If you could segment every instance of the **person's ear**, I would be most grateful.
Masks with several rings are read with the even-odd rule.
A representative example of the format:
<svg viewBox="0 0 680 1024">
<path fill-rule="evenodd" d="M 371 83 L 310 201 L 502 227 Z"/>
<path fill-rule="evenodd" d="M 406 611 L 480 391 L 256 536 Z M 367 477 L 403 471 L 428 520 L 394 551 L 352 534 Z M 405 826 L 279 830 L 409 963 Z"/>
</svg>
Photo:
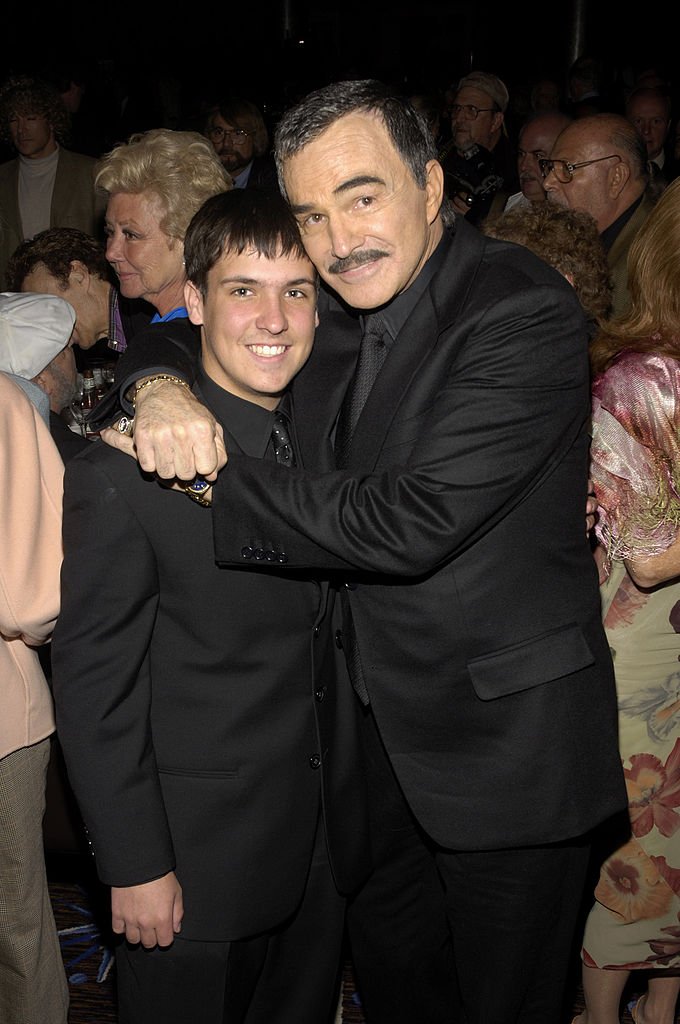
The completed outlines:
<svg viewBox="0 0 680 1024">
<path fill-rule="evenodd" d="M 44 392 L 50 397 L 52 392 L 52 380 L 51 375 L 49 372 L 49 363 L 48 366 L 43 369 L 32 379 L 32 383 L 34 383 Z"/>
<path fill-rule="evenodd" d="M 631 175 L 630 168 L 624 161 L 620 160 L 609 172 L 609 190 L 612 197 L 617 198 L 621 193 L 630 179 Z"/>
<path fill-rule="evenodd" d="M 78 287 L 86 291 L 89 286 L 90 273 L 85 264 L 78 260 L 73 260 L 70 265 L 69 280 L 69 285 Z"/>
<path fill-rule="evenodd" d="M 187 281 L 184 287 L 184 301 L 191 321 L 194 325 L 203 326 L 203 298 L 201 293 L 197 286 L 191 281 Z"/>
<path fill-rule="evenodd" d="M 426 166 L 426 179 L 425 188 L 428 223 L 431 224 L 435 221 L 440 211 L 444 196 L 444 173 L 440 163 L 436 160 L 430 160 Z"/>
</svg>

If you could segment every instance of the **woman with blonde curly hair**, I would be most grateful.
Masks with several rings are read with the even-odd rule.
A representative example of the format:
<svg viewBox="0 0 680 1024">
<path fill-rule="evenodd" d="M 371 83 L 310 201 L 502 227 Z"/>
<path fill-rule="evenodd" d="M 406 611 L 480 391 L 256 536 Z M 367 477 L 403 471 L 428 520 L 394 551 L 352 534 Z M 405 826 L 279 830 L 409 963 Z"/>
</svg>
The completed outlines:
<svg viewBox="0 0 680 1024">
<path fill-rule="evenodd" d="M 615 850 L 604 861 L 586 925 L 582 951 L 585 1009 L 573 1024 L 618 1024 L 620 999 L 631 973 L 648 972 L 647 989 L 630 1007 L 637 1024 L 673 1024 L 680 985 L 680 273 L 680 179 L 669 185 L 636 237 L 627 258 L 631 309 L 602 328 L 590 349 L 593 368 L 593 430 L 591 472 L 599 507 L 597 559 L 601 568 L 604 625 L 613 655 L 618 697 L 620 750 L 629 799 L 629 820 Z"/>
<path fill-rule="evenodd" d="M 156 129 L 132 137 L 105 156 L 98 166 L 95 181 L 96 187 L 108 196 L 105 227 L 107 238 L 106 255 L 118 278 L 121 294 L 127 298 L 143 298 L 157 310 L 152 323 L 187 317 L 183 294 L 185 279 L 183 256 L 184 235 L 193 215 L 209 197 L 232 188 L 232 182 L 208 141 L 198 133 Z"/>
</svg>

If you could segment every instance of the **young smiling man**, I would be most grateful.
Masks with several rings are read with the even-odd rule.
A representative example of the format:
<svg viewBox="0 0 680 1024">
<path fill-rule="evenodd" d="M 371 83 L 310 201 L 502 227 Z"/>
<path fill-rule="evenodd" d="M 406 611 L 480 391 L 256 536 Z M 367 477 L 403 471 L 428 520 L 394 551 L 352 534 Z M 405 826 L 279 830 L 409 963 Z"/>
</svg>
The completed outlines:
<svg viewBox="0 0 680 1024">
<path fill-rule="evenodd" d="M 354 703 L 349 685 L 336 688 L 326 586 L 285 570 L 286 554 L 265 535 L 252 538 L 251 552 L 259 573 L 220 569 L 211 555 L 212 529 L 199 492 L 183 496 L 149 482 L 130 459 L 99 444 L 69 466 L 65 488 L 63 601 L 53 653 L 54 691 L 62 746 L 102 880 L 111 886 L 121 1024 L 232 1024 L 325 1024 L 333 1020 L 337 1001 L 344 902 L 336 889 L 354 889 L 366 867 L 358 836 L 363 836 Z M 201 327 L 201 351 L 195 393 L 215 414 L 229 446 L 259 460 L 297 462 L 292 404 L 285 388 L 310 356 L 317 319 L 317 277 L 287 206 L 279 196 L 235 190 L 211 198 L 194 218 L 186 237 L 186 305 L 192 321 Z M 342 845 L 334 841 L 333 813 L 342 817 Z M 335 728 L 347 734 L 336 744 Z"/>
</svg>

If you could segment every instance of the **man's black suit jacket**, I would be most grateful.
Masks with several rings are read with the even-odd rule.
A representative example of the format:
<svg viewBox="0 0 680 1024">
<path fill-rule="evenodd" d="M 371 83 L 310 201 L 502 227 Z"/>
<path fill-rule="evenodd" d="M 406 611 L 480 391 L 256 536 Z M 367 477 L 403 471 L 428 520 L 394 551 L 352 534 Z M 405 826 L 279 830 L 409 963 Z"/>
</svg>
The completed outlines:
<svg viewBox="0 0 680 1024">
<path fill-rule="evenodd" d="M 356 703 L 348 683 L 336 687 L 334 660 L 338 653 L 323 619 L 328 612 L 327 587 L 295 573 L 230 571 L 214 564 L 210 511 L 143 475 L 134 461 L 99 442 L 68 463 L 65 485 L 63 603 L 53 643 L 53 677 L 59 736 L 102 880 L 116 886 L 142 883 L 175 869 L 184 893 L 183 938 L 234 940 L 277 926 L 293 912 L 303 892 L 323 794 L 333 871 L 340 889 L 354 889 L 367 866 L 366 831 L 362 817 L 361 764 L 356 749 Z"/>
<path fill-rule="evenodd" d="M 215 548 L 220 564 L 243 564 L 242 548 L 266 529 L 294 567 L 345 573 L 345 593 L 372 708 L 393 765 L 414 813 L 432 838 L 447 848 L 475 850 L 547 843 L 579 835 L 625 806 L 611 659 L 601 624 L 597 575 L 585 534 L 590 397 L 586 328 L 579 305 L 565 280 L 523 248 L 488 239 L 458 220 L 442 263 L 396 340 L 357 425 L 347 470 L 332 471 L 331 432 L 356 359 L 360 333 L 356 317 L 332 299 L 321 311 L 314 352 L 294 384 L 298 431 L 308 472 L 256 465 L 234 453 L 214 489 Z"/>
<path fill-rule="evenodd" d="M 267 190 L 278 191 L 279 189 L 276 167 L 272 154 L 266 154 L 262 156 L 254 158 L 246 187 L 262 190 Z"/>
</svg>

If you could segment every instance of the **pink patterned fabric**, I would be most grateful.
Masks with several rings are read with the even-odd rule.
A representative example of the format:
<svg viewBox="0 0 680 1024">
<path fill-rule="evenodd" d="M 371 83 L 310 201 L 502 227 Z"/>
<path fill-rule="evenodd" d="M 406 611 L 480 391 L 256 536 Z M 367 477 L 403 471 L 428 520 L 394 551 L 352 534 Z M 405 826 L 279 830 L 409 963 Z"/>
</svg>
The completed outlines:
<svg viewBox="0 0 680 1024">
<path fill-rule="evenodd" d="M 606 547 L 610 559 L 643 558 L 661 554 L 675 541 L 680 523 L 680 362 L 667 356 L 629 351 L 622 354 L 593 384 L 593 424 L 591 454 L 591 471 L 599 506 L 598 538 Z"/>
<path fill-rule="evenodd" d="M 592 474 L 600 508 L 599 535 L 614 562 L 601 588 L 604 624 L 616 675 L 620 751 L 628 797 L 630 835 L 603 863 L 584 933 L 582 959 L 588 966 L 601 969 L 677 969 L 680 965 L 680 607 L 680 582 L 677 578 L 659 587 L 639 588 L 621 560 L 657 555 L 674 543 L 680 521 L 680 362 L 666 356 L 625 352 L 593 384 Z"/>
</svg>

